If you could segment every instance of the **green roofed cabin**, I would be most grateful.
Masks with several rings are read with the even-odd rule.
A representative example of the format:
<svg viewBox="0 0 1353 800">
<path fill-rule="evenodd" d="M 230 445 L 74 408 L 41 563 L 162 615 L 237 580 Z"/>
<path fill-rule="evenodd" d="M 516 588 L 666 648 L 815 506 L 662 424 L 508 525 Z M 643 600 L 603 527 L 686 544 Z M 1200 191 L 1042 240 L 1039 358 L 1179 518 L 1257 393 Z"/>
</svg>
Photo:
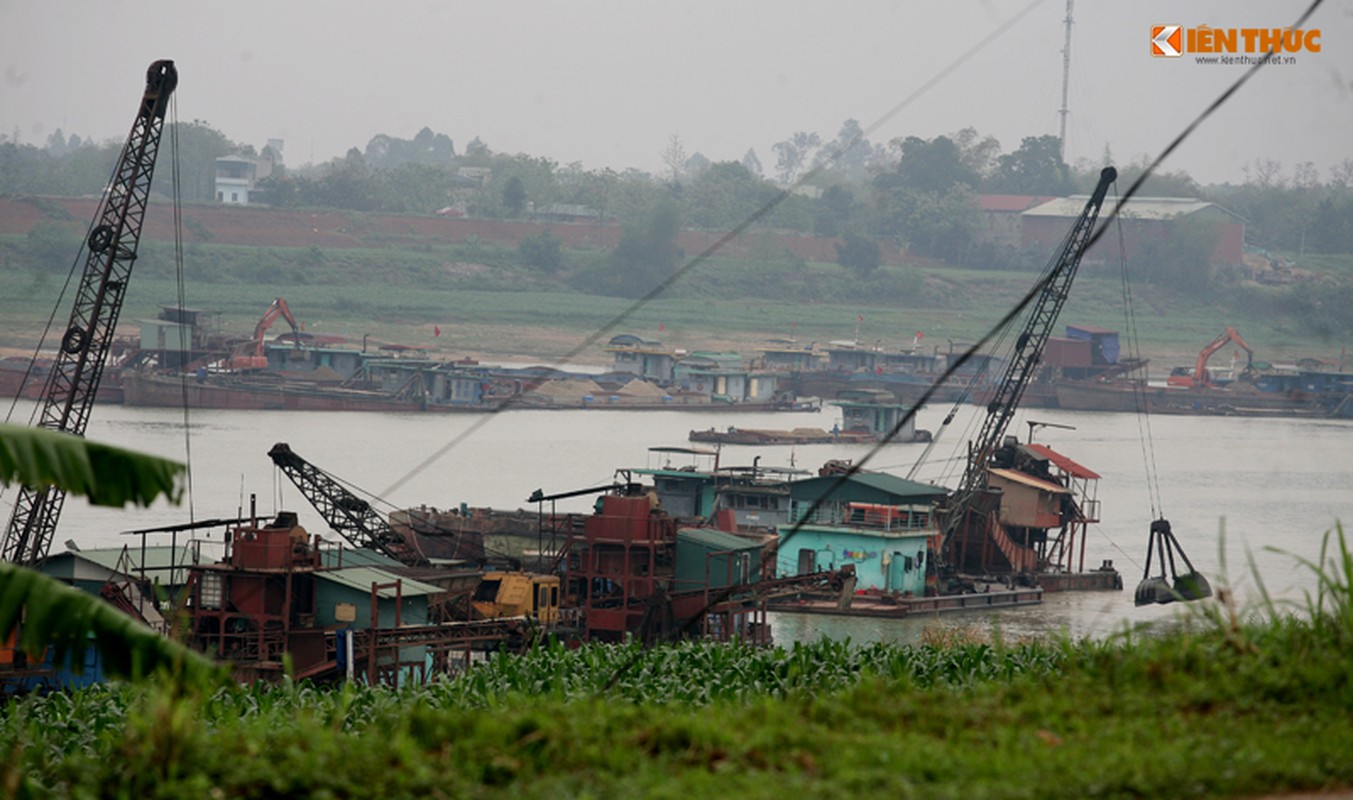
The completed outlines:
<svg viewBox="0 0 1353 800">
<path fill-rule="evenodd" d="M 164 622 L 155 595 L 159 592 L 174 598 L 187 582 L 189 568 L 196 560 L 193 547 L 137 546 L 89 549 L 73 549 L 51 556 L 39 567 L 40 572 L 94 596 L 104 596 L 105 587 L 109 587 L 109 599 L 116 605 L 131 614 L 138 615 L 152 627 L 163 626 Z"/>
<path fill-rule="evenodd" d="M 316 624 L 325 627 L 343 624 L 358 629 L 365 629 L 371 626 L 371 600 L 373 584 L 383 587 L 376 591 L 378 611 L 378 626 L 382 628 L 395 628 L 396 614 L 395 603 L 397 595 L 402 603 L 398 612 L 399 620 L 402 625 L 427 625 L 429 598 L 444 591 L 437 586 L 405 577 L 371 566 L 353 566 L 316 572 Z M 351 611 L 344 612 L 344 603 L 353 606 Z M 396 581 L 400 583 L 398 593 L 394 585 Z M 356 619 L 345 619 L 354 614 Z"/>
<path fill-rule="evenodd" d="M 756 541 L 712 528 L 686 528 L 678 530 L 676 545 L 676 569 L 675 592 L 704 588 L 717 589 L 758 582 L 761 574 L 762 545 Z"/>
</svg>

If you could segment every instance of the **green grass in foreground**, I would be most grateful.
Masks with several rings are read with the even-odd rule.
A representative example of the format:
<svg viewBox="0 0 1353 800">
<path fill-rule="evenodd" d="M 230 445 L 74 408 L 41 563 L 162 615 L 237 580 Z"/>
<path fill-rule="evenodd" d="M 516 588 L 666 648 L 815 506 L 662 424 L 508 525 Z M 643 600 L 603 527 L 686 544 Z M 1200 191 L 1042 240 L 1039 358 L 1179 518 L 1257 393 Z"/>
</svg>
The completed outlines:
<svg viewBox="0 0 1353 800">
<path fill-rule="evenodd" d="M 296 686 L 223 690 L 209 696 L 157 686 L 112 686 L 12 703 L 0 716 L 0 792 L 9 797 L 776 797 L 949 797 L 960 798 L 1232 797 L 1353 785 L 1353 561 L 1340 530 L 1331 560 L 1321 559 L 1318 590 L 1299 615 L 1269 607 L 1244 617 L 1222 602 L 1195 606 L 1167 631 L 1125 633 L 1106 642 L 985 642 L 959 636 L 956 643 L 861 647 L 829 642 L 771 650 L 684 644 L 644 652 L 623 648 L 543 648 L 526 657 L 498 659 L 458 680 L 401 690 Z"/>
</svg>

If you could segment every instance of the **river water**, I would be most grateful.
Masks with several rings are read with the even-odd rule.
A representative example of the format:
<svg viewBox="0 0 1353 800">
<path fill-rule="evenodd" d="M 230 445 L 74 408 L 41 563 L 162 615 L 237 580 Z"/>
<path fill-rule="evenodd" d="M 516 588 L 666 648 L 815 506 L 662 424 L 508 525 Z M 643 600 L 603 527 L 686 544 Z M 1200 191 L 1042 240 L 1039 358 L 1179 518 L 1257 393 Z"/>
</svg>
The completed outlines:
<svg viewBox="0 0 1353 800">
<path fill-rule="evenodd" d="M 547 494 L 608 484 L 619 467 L 659 466 L 649 447 L 686 445 L 689 430 L 733 426 L 753 428 L 832 427 L 840 412 L 830 406 L 816 413 L 585 410 L 555 411 L 514 410 L 495 415 L 394 414 L 195 410 L 186 415 L 180 410 L 99 405 L 90 418 L 88 437 L 191 463 L 193 492 L 183 505 L 121 510 L 92 508 L 82 498 L 68 497 L 52 550 L 69 540 L 84 548 L 137 542 L 122 531 L 247 514 L 250 494 L 256 495 L 261 516 L 282 509 L 298 511 L 303 525 L 318 533 L 327 527 L 265 454 L 275 442 L 285 442 L 312 463 L 397 507 L 460 505 L 519 508 L 537 488 Z M 1315 573 L 1299 560 L 1318 561 L 1322 539 L 1337 521 L 1353 522 L 1353 421 L 1171 416 L 1140 420 L 1136 415 L 1040 410 L 1021 412 L 1008 431 L 1027 441 L 1030 420 L 1056 424 L 1036 429 L 1035 438 L 1103 475 L 1098 485 L 1102 523 L 1091 527 L 1085 562 L 1090 568 L 1111 559 L 1124 576 L 1125 592 L 1049 594 L 1041 606 L 944 616 L 940 624 L 1000 629 L 1007 637 L 1055 633 L 1099 637 L 1121 631 L 1127 624 L 1170 619 L 1182 606 L 1133 607 L 1132 590 L 1142 576 L 1148 528 L 1153 512 L 1147 464 L 1159 488 L 1158 505 L 1195 566 L 1217 587 L 1232 587 L 1242 609 L 1256 606 L 1259 584 L 1275 599 L 1298 602 L 1316 587 Z M 937 619 L 882 620 L 778 614 L 771 619 L 777 641 L 849 636 L 853 641 L 914 640 Z M 828 459 L 861 459 L 871 450 L 864 445 L 816 445 L 793 447 L 724 447 L 722 465 L 793 466 L 814 471 Z M 980 408 L 963 406 L 914 478 L 954 486 L 966 444 L 980 418 Z M 891 444 L 880 448 L 868 467 L 905 476 L 925 450 L 923 444 Z M 938 430 L 947 407 L 922 408 L 917 427 Z M 588 512 L 594 495 L 559 501 L 558 510 Z M 13 421 L 27 421 L 33 404 L 20 403 Z M 5 492 L 0 510 L 8 519 L 14 492 Z"/>
</svg>

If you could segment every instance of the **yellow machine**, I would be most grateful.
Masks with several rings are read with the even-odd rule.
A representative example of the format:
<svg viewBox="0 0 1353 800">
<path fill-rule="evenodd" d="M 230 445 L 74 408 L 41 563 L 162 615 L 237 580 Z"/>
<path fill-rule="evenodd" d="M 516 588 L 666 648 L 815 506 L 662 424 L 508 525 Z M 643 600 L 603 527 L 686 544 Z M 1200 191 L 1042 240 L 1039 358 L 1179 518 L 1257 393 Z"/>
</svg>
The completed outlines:
<svg viewBox="0 0 1353 800">
<path fill-rule="evenodd" d="M 544 624 L 552 624 L 558 621 L 560 600 L 560 580 L 558 576 L 533 574 L 522 572 L 487 572 L 483 577 L 473 596 L 472 605 L 475 615 L 481 618 L 493 618 L 517 616 L 528 616 Z"/>
</svg>

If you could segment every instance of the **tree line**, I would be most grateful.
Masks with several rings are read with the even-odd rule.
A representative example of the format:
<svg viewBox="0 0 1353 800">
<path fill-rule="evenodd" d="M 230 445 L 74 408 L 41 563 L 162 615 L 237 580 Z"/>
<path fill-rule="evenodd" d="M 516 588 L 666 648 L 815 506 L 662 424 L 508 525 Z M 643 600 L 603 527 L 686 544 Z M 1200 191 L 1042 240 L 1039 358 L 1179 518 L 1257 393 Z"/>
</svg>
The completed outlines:
<svg viewBox="0 0 1353 800">
<path fill-rule="evenodd" d="M 725 231 L 755 218 L 752 227 L 842 238 L 842 260 L 867 272 L 876 261 L 877 242 L 887 240 L 914 254 L 965 266 L 1010 268 L 1035 257 L 980 243 L 977 194 L 1063 195 L 1090 190 L 1101 163 L 1066 164 L 1056 136 L 1028 136 L 1007 153 L 995 139 L 972 128 L 928 139 L 912 136 L 871 143 L 855 120 L 846 120 L 834 139 L 799 131 L 773 146 L 772 175 L 766 176 L 760 157 L 751 149 L 738 161 L 712 161 L 698 152 L 688 155 L 684 143 L 675 134 L 660 154 L 667 169 L 660 174 L 560 163 L 547 157 L 495 152 L 477 137 L 458 151 L 450 136 L 424 128 L 409 140 L 383 133 L 327 163 L 288 170 L 279 153 L 263 148 L 274 163 L 274 173 L 260 182 L 258 200 L 271 206 L 333 208 L 364 212 L 427 214 L 439 211 L 491 219 L 541 218 L 559 211 L 643 228 L 655 225 L 655 215 L 674 216 L 678 226 Z M 1287 170 L 1277 161 L 1260 158 L 1246 168 L 1244 183 L 1202 187 L 1184 172 L 1153 175 L 1141 196 L 1185 196 L 1217 201 L 1246 220 L 1248 241 L 1275 251 L 1353 253 L 1353 159 L 1333 166 L 1324 181 L 1310 162 Z M 17 195 L 96 195 L 107 185 L 121 143 L 92 141 L 54 131 L 41 147 L 0 136 L 0 192 Z M 184 202 L 215 202 L 215 158 L 227 155 L 260 156 L 254 147 L 233 141 L 206 121 L 196 120 L 166 127 L 165 138 L 177 146 L 180 190 Z M 1144 167 L 1141 163 L 1119 166 L 1123 186 Z M 171 170 L 160 169 L 154 189 L 165 192 Z"/>
</svg>

